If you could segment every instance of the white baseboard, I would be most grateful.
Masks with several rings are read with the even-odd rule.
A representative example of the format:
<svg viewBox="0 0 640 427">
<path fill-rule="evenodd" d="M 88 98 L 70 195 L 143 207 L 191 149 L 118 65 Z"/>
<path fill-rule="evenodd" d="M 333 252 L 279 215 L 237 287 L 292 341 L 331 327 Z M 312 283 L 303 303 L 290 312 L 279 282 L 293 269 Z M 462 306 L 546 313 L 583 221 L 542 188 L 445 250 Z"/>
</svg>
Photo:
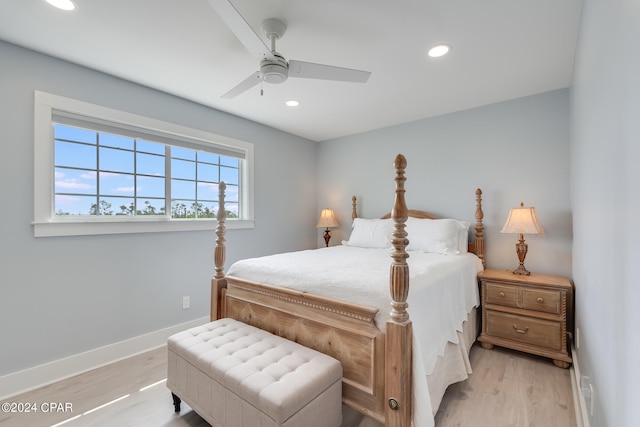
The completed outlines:
<svg viewBox="0 0 640 427">
<path fill-rule="evenodd" d="M 0 400 L 26 392 L 97 368 L 165 345 L 168 337 L 175 333 L 210 322 L 209 316 L 170 327 L 78 354 L 13 373 L 0 377 Z"/>
<path fill-rule="evenodd" d="M 572 357 L 571 380 L 573 399 L 577 427 L 590 427 L 586 402 L 580 387 L 581 377 L 576 349 L 572 346 Z"/>
</svg>

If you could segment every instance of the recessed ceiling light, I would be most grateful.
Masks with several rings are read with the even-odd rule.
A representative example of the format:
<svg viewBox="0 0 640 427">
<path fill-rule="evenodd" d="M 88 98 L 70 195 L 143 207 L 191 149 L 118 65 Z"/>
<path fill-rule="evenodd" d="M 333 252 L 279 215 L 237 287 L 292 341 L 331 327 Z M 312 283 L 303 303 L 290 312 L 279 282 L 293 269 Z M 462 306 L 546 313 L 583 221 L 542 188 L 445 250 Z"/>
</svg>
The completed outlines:
<svg viewBox="0 0 640 427">
<path fill-rule="evenodd" d="M 289 100 L 288 102 L 287 100 L 285 104 L 290 107 L 295 107 L 299 106 L 300 102 L 296 100 Z"/>
<path fill-rule="evenodd" d="M 75 9 L 75 4 L 70 0 L 46 0 L 49 4 L 55 7 L 63 10 L 70 11 Z"/>
<path fill-rule="evenodd" d="M 447 54 L 450 50 L 451 48 L 452 47 L 446 44 L 439 44 L 429 49 L 428 54 L 431 57 L 435 58 L 440 57 Z"/>
</svg>

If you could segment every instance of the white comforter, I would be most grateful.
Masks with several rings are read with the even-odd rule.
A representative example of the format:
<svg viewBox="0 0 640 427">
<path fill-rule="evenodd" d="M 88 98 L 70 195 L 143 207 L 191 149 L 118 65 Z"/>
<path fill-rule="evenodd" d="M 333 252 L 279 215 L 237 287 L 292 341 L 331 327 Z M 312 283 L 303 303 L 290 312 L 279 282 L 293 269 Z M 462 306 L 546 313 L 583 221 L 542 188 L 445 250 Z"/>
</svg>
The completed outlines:
<svg viewBox="0 0 640 427">
<path fill-rule="evenodd" d="M 280 286 L 379 308 L 376 318 L 376 325 L 384 331 L 390 310 L 389 275 L 391 262 L 390 249 L 375 249 L 346 246 L 335 246 L 327 248 L 294 252 L 242 260 L 233 264 L 226 275 L 260 283 Z M 457 331 L 462 331 L 462 324 L 470 310 L 479 305 L 477 273 L 483 269 L 480 259 L 473 254 L 443 255 L 411 251 L 408 260 L 410 274 L 409 311 L 416 339 L 420 346 L 426 375 L 432 372 L 437 356 L 441 355 L 447 340 L 457 344 Z"/>
<path fill-rule="evenodd" d="M 414 360 L 413 379 L 413 409 L 412 424 L 416 427 L 434 427 L 434 413 L 426 377 L 433 372 L 438 356 L 442 356 L 447 342 L 458 343 L 458 335 L 469 312 L 479 305 L 477 275 L 482 269 L 481 260 L 474 254 L 443 255 L 411 251 L 408 260 L 410 275 L 408 309 L 413 325 Z M 390 316 L 389 276 L 391 261 L 391 249 L 374 249 L 349 246 L 336 246 L 327 248 L 280 254 L 238 261 L 230 267 L 227 275 L 259 283 L 280 286 L 379 308 L 375 324 L 383 331 Z"/>
</svg>

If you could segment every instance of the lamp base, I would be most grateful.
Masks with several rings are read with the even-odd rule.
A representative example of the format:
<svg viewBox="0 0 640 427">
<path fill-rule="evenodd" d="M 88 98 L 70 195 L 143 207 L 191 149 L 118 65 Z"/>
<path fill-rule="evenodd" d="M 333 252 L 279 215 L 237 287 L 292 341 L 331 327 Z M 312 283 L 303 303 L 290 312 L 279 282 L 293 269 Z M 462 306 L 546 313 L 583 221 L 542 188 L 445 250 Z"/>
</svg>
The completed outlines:
<svg viewBox="0 0 640 427">
<path fill-rule="evenodd" d="M 531 273 L 526 269 L 522 263 L 511 273 L 518 275 L 530 275 Z"/>
<path fill-rule="evenodd" d="M 324 234 L 323 238 L 324 237 L 326 247 L 330 246 L 329 245 L 329 241 L 331 237 L 330 230 L 328 227 L 325 230 Z"/>
<path fill-rule="evenodd" d="M 520 263 L 516 270 L 513 271 L 513 274 L 522 275 L 530 275 L 531 273 L 524 267 L 524 263 L 527 253 L 528 249 L 528 245 L 525 243 L 523 234 L 519 234 L 519 241 L 516 245 L 516 250 L 518 258 Z"/>
</svg>

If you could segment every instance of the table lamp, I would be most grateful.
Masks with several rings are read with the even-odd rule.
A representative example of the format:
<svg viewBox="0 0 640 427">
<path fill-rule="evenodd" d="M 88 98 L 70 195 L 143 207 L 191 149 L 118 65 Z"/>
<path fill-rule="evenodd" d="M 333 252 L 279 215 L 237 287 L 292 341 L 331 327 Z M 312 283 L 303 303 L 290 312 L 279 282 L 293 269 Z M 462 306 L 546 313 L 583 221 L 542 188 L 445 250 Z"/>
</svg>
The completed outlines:
<svg viewBox="0 0 640 427">
<path fill-rule="evenodd" d="M 545 234 L 544 230 L 538 221 L 534 207 L 529 207 L 525 208 L 522 202 L 520 207 L 510 209 L 509 215 L 505 224 L 500 233 L 506 233 L 519 234 L 519 241 L 516 245 L 516 252 L 520 262 L 518 267 L 513 272 L 513 274 L 524 275 L 528 275 L 532 274 L 524 267 L 524 261 L 528 250 L 528 246 L 525 242 L 524 238 L 524 234 L 541 235 Z"/>
<path fill-rule="evenodd" d="M 323 209 L 321 212 L 320 218 L 317 224 L 316 228 L 325 228 L 324 237 L 326 247 L 328 247 L 330 238 L 331 238 L 330 232 L 330 228 L 334 228 L 339 226 L 335 217 L 333 209 Z"/>
</svg>

